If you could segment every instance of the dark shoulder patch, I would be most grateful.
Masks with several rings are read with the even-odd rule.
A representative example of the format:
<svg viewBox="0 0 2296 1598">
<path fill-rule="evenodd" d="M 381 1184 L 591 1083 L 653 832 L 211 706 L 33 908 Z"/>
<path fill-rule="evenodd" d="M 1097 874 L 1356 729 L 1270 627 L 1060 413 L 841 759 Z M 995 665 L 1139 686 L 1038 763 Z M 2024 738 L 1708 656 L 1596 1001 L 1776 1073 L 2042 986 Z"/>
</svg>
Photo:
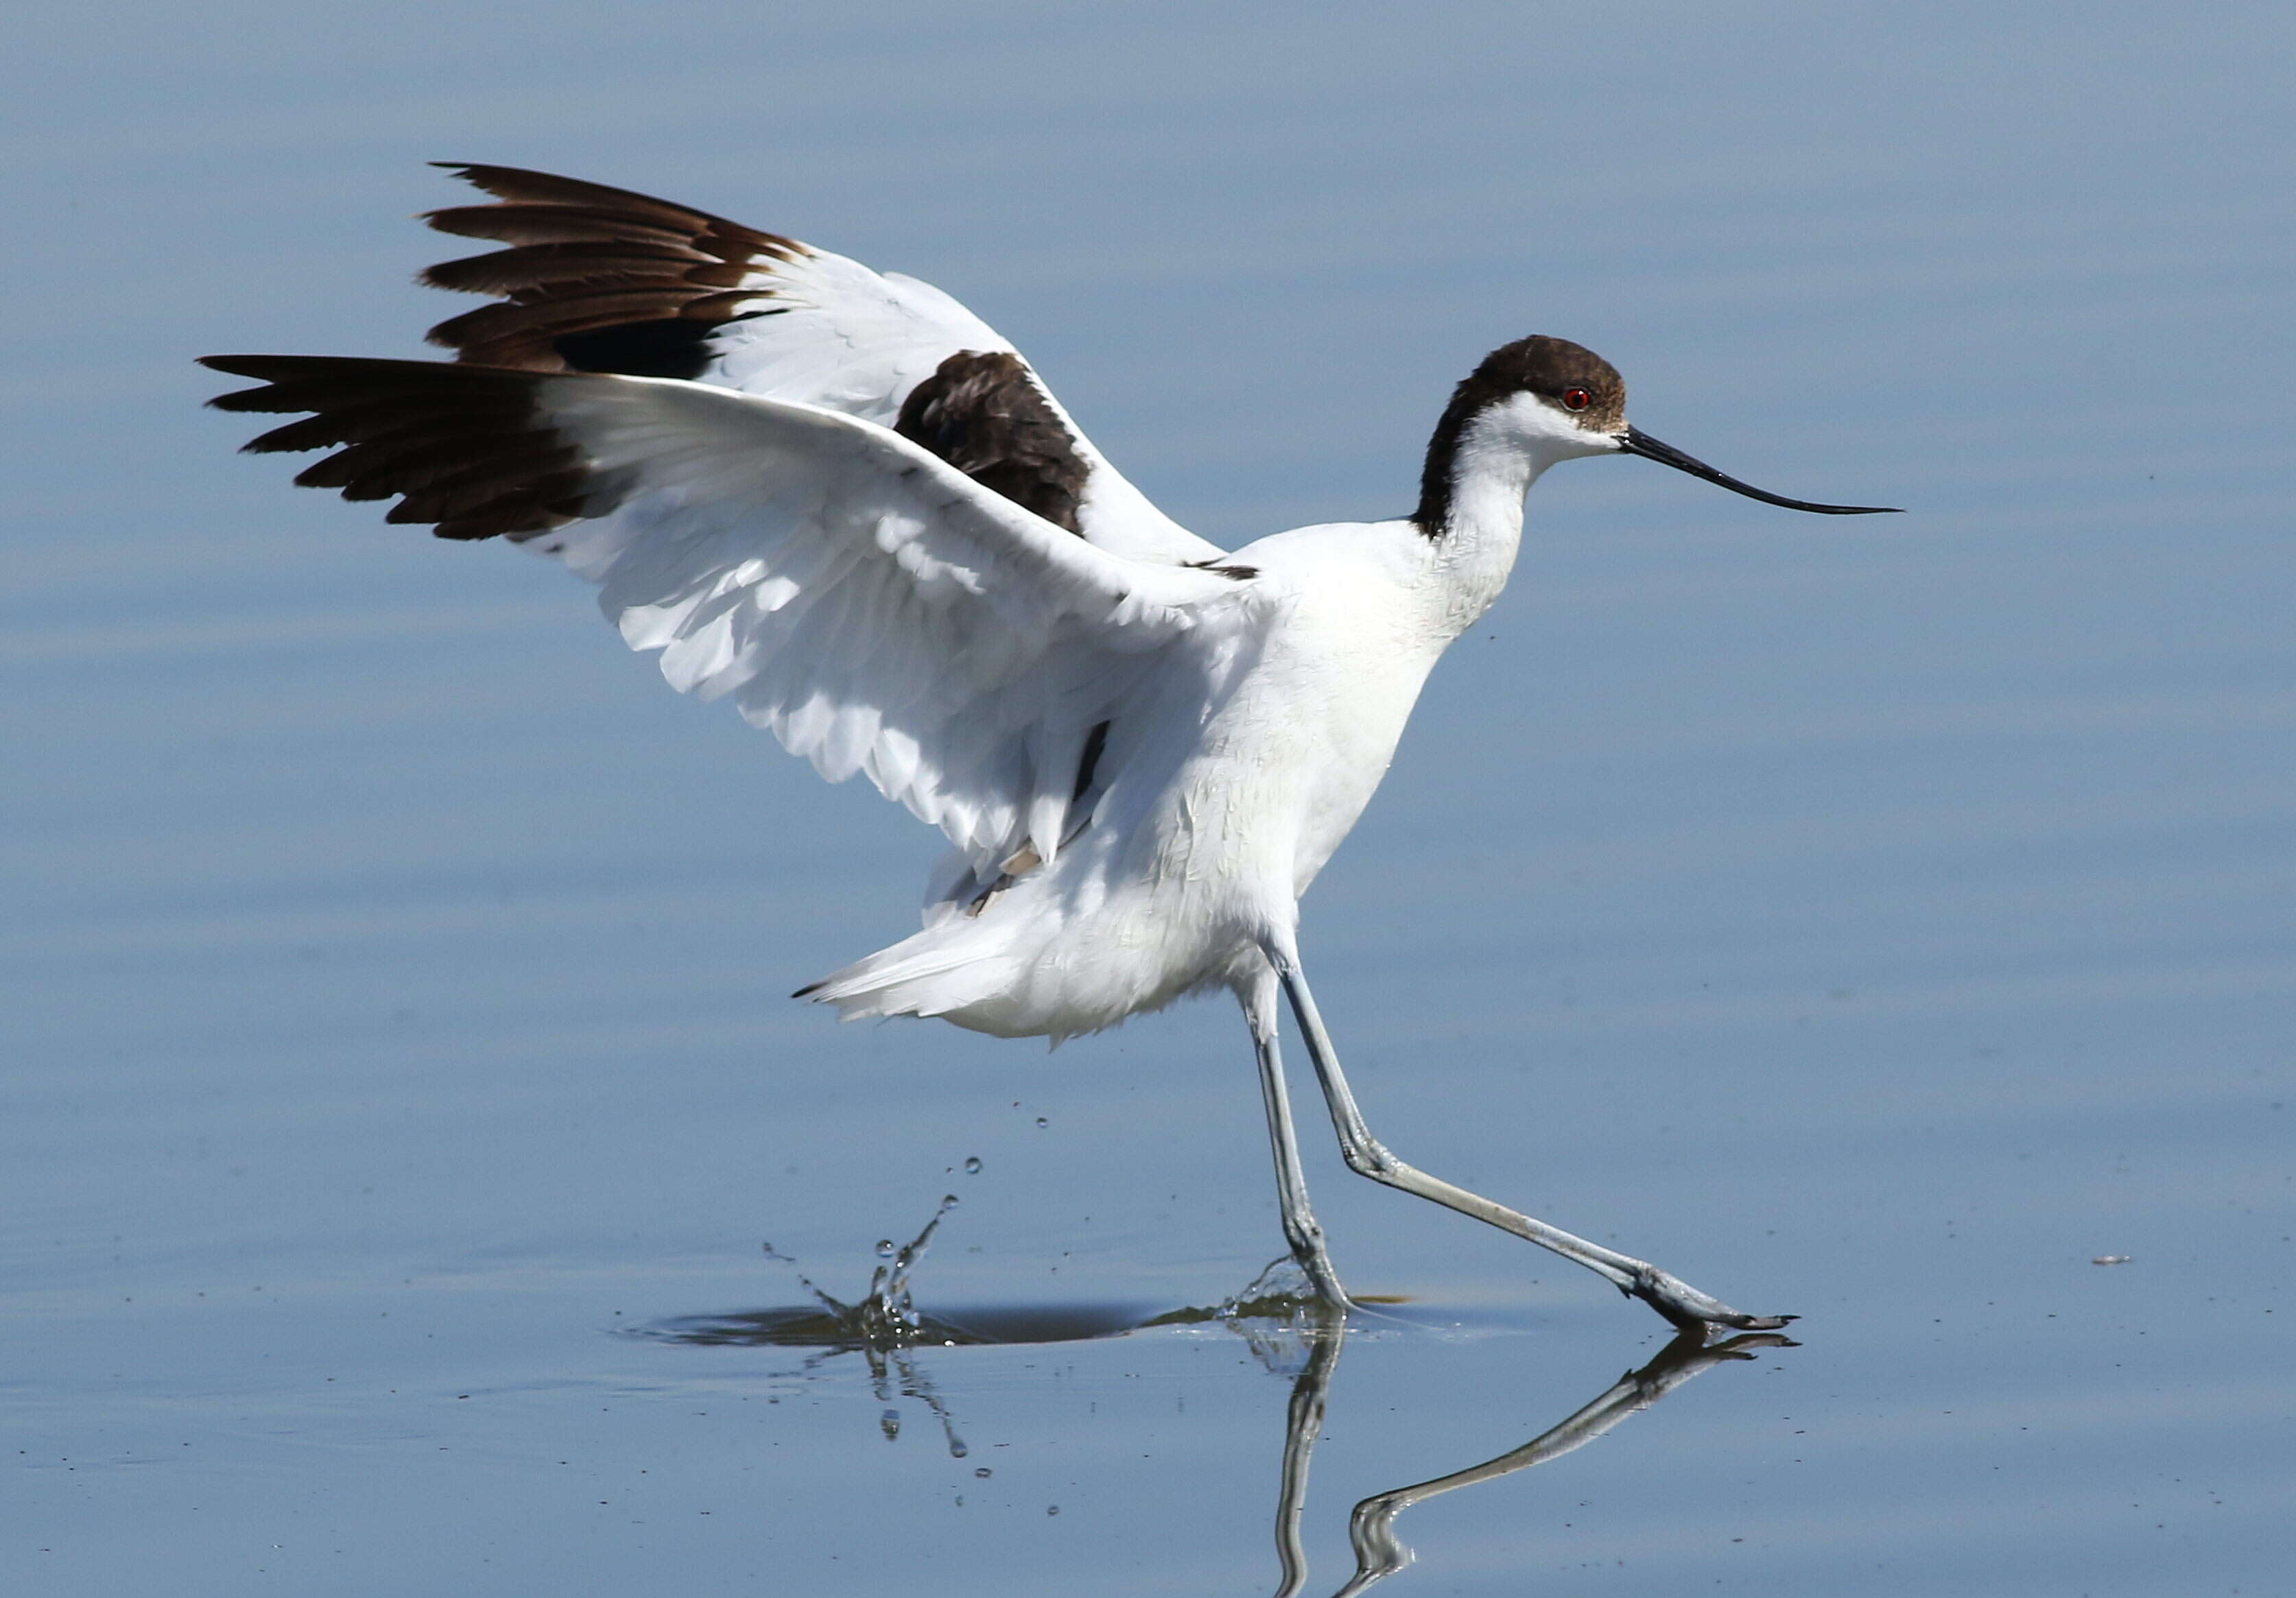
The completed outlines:
<svg viewBox="0 0 2296 1598">
<path fill-rule="evenodd" d="M 960 351 L 947 359 L 905 398 L 894 430 L 992 490 L 1069 532 L 1079 533 L 1078 504 L 1091 470 L 1078 452 L 1076 440 L 1034 381 L 1024 362 L 1009 352 Z"/>
</svg>

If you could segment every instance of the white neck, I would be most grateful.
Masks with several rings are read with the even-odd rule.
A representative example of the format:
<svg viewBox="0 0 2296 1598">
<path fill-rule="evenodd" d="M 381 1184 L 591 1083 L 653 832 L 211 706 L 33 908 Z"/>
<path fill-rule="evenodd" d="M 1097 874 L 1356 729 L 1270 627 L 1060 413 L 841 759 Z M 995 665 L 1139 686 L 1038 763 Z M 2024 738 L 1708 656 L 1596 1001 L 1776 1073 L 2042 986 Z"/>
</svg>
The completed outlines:
<svg viewBox="0 0 2296 1598">
<path fill-rule="evenodd" d="M 1434 570 L 1450 637 L 1462 633 L 1488 609 L 1504 587 L 1519 552 L 1528 490 L 1548 467 L 1566 458 L 1613 452 L 1618 446 L 1603 435 L 1587 433 L 1558 412 L 1525 394 L 1482 410 L 1463 429 L 1452 463 L 1448 513 L 1433 544 Z"/>
</svg>

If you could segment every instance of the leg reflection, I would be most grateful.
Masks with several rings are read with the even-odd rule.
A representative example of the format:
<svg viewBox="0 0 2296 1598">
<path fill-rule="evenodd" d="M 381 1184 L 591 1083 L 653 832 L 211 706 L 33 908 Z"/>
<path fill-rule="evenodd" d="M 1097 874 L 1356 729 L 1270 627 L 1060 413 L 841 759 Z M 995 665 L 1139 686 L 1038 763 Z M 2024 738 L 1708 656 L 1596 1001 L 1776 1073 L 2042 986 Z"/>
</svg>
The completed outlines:
<svg viewBox="0 0 2296 1598">
<path fill-rule="evenodd" d="M 1318 1298 L 1303 1306 L 1301 1332 L 1307 1340 L 1308 1361 L 1294 1381 L 1289 1400 L 1275 1530 L 1282 1579 L 1275 1598 L 1295 1598 L 1306 1582 L 1308 1569 L 1301 1530 L 1311 1454 L 1324 1422 L 1332 1377 L 1343 1346 L 1347 1326 L 1347 1311 Z"/>
<path fill-rule="evenodd" d="M 1796 1346 L 1792 1340 L 1773 1333 L 1746 1333 L 1710 1342 L 1702 1327 L 1685 1330 L 1645 1365 L 1628 1373 L 1573 1414 L 1512 1451 L 1474 1466 L 1365 1498 L 1350 1512 L 1349 1529 L 1357 1571 L 1333 1598 L 1352 1598 L 1411 1563 L 1413 1553 L 1396 1536 L 1394 1522 L 1404 1509 L 1432 1497 L 1548 1462 L 1595 1440 L 1697 1375 L 1720 1364 L 1753 1359 L 1761 1349 Z M 1296 1598 L 1308 1575 L 1301 1532 L 1310 1458 L 1325 1414 L 1330 1384 L 1345 1340 L 1347 1315 L 1328 1306 L 1319 1306 L 1308 1328 L 1309 1356 L 1291 1392 L 1275 1529 L 1282 1578 L 1275 1598 Z"/>
</svg>

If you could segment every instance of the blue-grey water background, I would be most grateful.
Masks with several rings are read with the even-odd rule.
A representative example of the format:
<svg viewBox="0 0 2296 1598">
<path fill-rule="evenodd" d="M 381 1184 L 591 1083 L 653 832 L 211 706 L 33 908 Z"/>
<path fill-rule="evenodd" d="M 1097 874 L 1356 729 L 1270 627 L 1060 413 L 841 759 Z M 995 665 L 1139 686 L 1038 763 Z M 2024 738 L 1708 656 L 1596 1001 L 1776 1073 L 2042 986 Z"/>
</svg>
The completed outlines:
<svg viewBox="0 0 2296 1598">
<path fill-rule="evenodd" d="M 1307 902 L 1307 959 L 1376 1129 L 1414 1163 L 1636 1250 L 1752 1309 L 1799 1311 L 1803 1345 L 1710 1373 L 1581 1451 L 1406 1511 L 1397 1593 L 2261 1594 L 2296 1593 L 2296 555 L 2290 532 L 2296 25 L 2284 7 L 1648 5 L 316 7 L 224 3 L 27 12 L 0 66 L 4 543 L 0 543 L 0 1586 L 38 1594 L 607 1591 L 1258 1594 L 1278 1585 L 1272 1521 L 1296 1360 L 1216 1324 L 1053 1345 L 922 1350 L 897 1364 L 658 1335 L 680 1321 L 803 1302 L 795 1270 L 845 1294 L 954 1192 L 919 1302 L 1153 1311 L 1218 1303 L 1280 1248 L 1249 1053 L 1231 1004 L 1195 1004 L 1053 1053 L 921 1024 L 840 1028 L 784 994 L 906 930 L 935 838 L 857 785 L 830 790 L 724 710 L 678 701 L 601 625 L 578 583 L 511 549 L 442 545 L 244 458 L 193 356 L 242 348 L 408 356 L 453 302 L 409 281 L 453 246 L 406 218 L 460 193 L 426 159 L 524 163 L 668 194 L 938 283 L 1025 348 L 1099 443 L 1178 519 L 1219 540 L 1404 509 L 1447 387 L 1492 345 L 1535 330 L 1581 339 L 1625 370 L 1642 427 L 1780 492 L 1912 507 L 1885 522 L 1797 518 L 1636 462 L 1573 463 L 1539 485 L 1514 586 L 1435 676 L 1383 792 Z M 1414 1301 L 1344 1347 L 1300 1526 L 1316 1593 L 1349 1577 L 1351 1504 L 1514 1449 L 1658 1349 L 1658 1319 L 1522 1244 L 1347 1176 L 1312 1117 L 1309 1176 L 1352 1286 Z"/>
</svg>

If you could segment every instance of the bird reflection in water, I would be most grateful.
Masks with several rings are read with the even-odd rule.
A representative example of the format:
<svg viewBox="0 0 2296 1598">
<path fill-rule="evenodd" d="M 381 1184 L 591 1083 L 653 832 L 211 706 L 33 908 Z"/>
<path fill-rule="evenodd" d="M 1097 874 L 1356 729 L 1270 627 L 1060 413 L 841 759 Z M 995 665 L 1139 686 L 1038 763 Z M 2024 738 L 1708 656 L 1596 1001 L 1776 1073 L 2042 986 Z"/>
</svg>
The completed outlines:
<svg viewBox="0 0 2296 1598">
<path fill-rule="evenodd" d="M 1344 1311 L 1324 1299 L 1289 1255 L 1279 1259 L 1250 1285 L 1217 1306 L 1155 1313 L 1127 1305 L 1036 1306 L 924 1312 L 911 1299 L 910 1278 L 955 1199 L 950 1197 L 910 1244 L 882 1242 L 868 1293 L 850 1305 L 799 1277 L 813 1305 L 673 1319 L 633 1330 L 648 1338 L 692 1345 L 788 1348 L 809 1350 L 798 1374 L 810 1374 L 836 1356 L 857 1352 L 866 1359 L 888 1440 L 899 1434 L 896 1395 L 923 1404 L 939 1422 L 952 1458 L 969 1453 L 950 1413 L 916 1357 L 921 1349 L 1089 1340 L 1160 1328 L 1217 1325 L 1242 1337 L 1264 1367 L 1292 1375 L 1275 1524 L 1281 1580 L 1275 1598 L 1298 1598 L 1309 1577 L 1303 1533 L 1311 1455 L 1323 1429 L 1332 1382 L 1353 1319 L 1410 1325 L 1365 1301 Z M 1720 1364 L 1754 1360 L 1761 1351 L 1799 1346 L 1778 1332 L 1747 1332 L 1718 1338 L 1710 1327 L 1684 1329 L 1654 1357 L 1525 1443 L 1485 1462 L 1368 1496 L 1353 1506 L 1349 1525 L 1356 1570 L 1332 1598 L 1352 1598 L 1412 1563 L 1414 1555 L 1395 1532 L 1401 1512 L 1428 1499 L 1550 1462 L 1598 1438 L 1696 1376 Z M 768 1258 L 791 1262 L 767 1245 Z"/>
<path fill-rule="evenodd" d="M 1356 1504 L 1349 1516 L 1349 1537 L 1357 1569 L 1332 1598 L 1351 1598 L 1413 1562 L 1413 1553 L 1396 1535 L 1394 1522 L 1402 1511 L 1430 1498 L 1550 1462 L 1593 1441 L 1697 1375 L 1721 1364 L 1753 1360 L 1762 1349 L 1799 1346 L 1776 1332 L 1742 1333 L 1712 1340 L 1709 1328 L 1685 1328 L 1648 1364 L 1632 1371 L 1573 1413 L 1510 1452 L 1442 1476 L 1373 1495 Z M 1316 1299 L 1304 1307 L 1326 1321 L 1310 1345 L 1309 1363 L 1295 1380 L 1290 1401 L 1276 1521 L 1276 1544 L 1283 1576 L 1275 1598 L 1292 1598 L 1303 1590 L 1308 1573 L 1300 1528 L 1305 1510 L 1309 1457 L 1321 1429 L 1332 1377 L 1347 1332 L 1346 1316 Z"/>
</svg>

